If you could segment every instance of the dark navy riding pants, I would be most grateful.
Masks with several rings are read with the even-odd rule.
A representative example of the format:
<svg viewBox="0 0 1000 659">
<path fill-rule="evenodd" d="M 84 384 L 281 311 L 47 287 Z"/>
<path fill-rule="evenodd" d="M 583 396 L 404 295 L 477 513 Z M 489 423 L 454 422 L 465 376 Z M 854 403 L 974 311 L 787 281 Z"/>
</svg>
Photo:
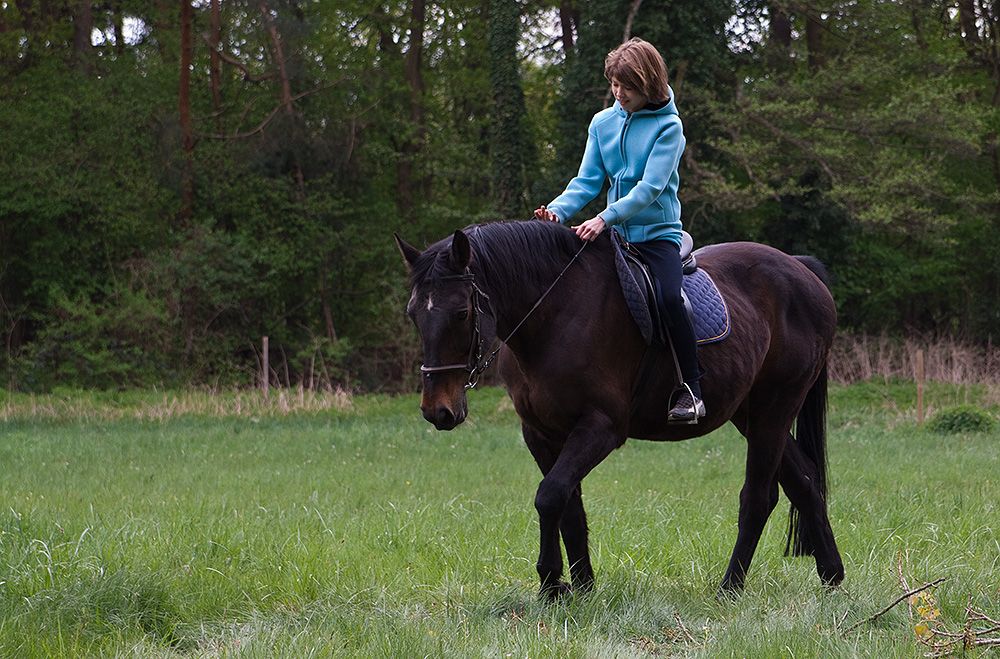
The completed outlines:
<svg viewBox="0 0 1000 659">
<path fill-rule="evenodd" d="M 684 381 L 690 384 L 701 378 L 704 372 L 698 359 L 695 335 L 681 296 L 681 286 L 683 274 L 678 245 L 671 240 L 658 240 L 641 243 L 631 243 L 640 252 L 647 263 L 658 287 L 658 298 L 660 313 L 669 331 L 671 340 L 674 346 Z"/>
</svg>

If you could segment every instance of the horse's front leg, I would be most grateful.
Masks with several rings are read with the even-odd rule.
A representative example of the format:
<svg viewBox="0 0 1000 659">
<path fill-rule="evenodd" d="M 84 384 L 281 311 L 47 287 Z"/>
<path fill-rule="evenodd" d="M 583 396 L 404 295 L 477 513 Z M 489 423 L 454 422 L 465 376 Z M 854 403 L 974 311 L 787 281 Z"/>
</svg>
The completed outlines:
<svg viewBox="0 0 1000 659">
<path fill-rule="evenodd" d="M 787 431 L 775 430 L 769 431 L 761 428 L 747 434 L 747 456 L 745 482 L 740 495 L 737 538 L 729 564 L 719 589 L 719 595 L 735 592 L 743 589 L 751 562 L 767 520 L 777 503 L 779 495 L 777 473 L 784 449 Z"/>
<path fill-rule="evenodd" d="M 594 573 L 589 554 L 589 532 L 586 515 L 582 499 L 582 487 L 578 485 L 571 495 L 561 521 L 560 528 L 567 556 L 573 589 L 580 592 L 588 592 L 593 588 L 594 580 Z"/>
<path fill-rule="evenodd" d="M 584 415 L 563 443 L 558 442 L 525 425 L 524 430 L 525 440 L 544 475 L 536 493 L 535 506 L 539 516 L 540 538 L 540 549 L 537 567 L 540 580 L 540 595 L 552 599 L 571 590 L 570 585 L 562 581 L 563 565 L 560 543 L 560 532 L 565 543 L 574 586 L 586 590 L 592 587 L 594 579 L 589 556 L 586 517 L 582 501 L 580 483 L 591 470 L 624 441 L 624 432 L 615 430 L 611 417 L 601 411 L 595 411 Z"/>
</svg>

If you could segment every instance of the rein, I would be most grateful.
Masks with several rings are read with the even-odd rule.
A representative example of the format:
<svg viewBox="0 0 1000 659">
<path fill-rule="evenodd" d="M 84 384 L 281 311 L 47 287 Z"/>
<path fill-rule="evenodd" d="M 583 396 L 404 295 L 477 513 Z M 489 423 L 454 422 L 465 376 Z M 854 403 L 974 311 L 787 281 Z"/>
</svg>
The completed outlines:
<svg viewBox="0 0 1000 659">
<path fill-rule="evenodd" d="M 420 372 L 426 375 L 449 370 L 469 370 L 469 377 L 464 389 L 476 388 L 481 375 L 493 362 L 503 345 L 507 343 L 541 304 L 590 242 L 584 241 L 580 248 L 526 314 L 495 350 L 483 361 L 482 359 L 483 343 L 480 327 L 480 317 L 483 313 L 480 304 L 480 298 L 484 298 L 489 303 L 490 297 L 478 287 L 473 273 L 469 272 L 463 274 L 441 277 L 445 281 L 469 281 L 472 285 L 471 299 L 475 320 L 473 339 L 467 363 L 436 366 L 420 366 Z"/>
</svg>

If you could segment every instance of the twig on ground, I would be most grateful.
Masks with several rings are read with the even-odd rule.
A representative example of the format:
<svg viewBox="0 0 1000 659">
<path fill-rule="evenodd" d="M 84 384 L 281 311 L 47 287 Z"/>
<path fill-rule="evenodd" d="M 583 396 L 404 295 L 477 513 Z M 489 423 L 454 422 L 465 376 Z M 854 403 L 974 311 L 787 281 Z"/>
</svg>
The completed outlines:
<svg viewBox="0 0 1000 659">
<path fill-rule="evenodd" d="M 935 625 L 926 637 L 920 636 L 918 640 L 933 650 L 925 656 L 940 657 L 950 655 L 959 650 L 966 651 L 974 647 L 1000 647 L 1000 638 L 992 637 L 984 637 L 984 635 L 1000 633 L 1000 621 L 995 620 L 981 612 L 977 611 L 972 607 L 970 594 L 969 601 L 966 607 L 966 618 L 964 627 L 961 633 L 951 632 L 944 628 Z M 976 622 L 985 622 L 991 625 L 984 629 L 977 630 L 972 627 Z"/>
<path fill-rule="evenodd" d="M 683 632 L 689 643 L 696 644 L 696 640 L 687 629 L 682 621 L 680 616 L 678 612 L 674 612 L 674 617 L 676 621 L 682 632 Z"/>
</svg>

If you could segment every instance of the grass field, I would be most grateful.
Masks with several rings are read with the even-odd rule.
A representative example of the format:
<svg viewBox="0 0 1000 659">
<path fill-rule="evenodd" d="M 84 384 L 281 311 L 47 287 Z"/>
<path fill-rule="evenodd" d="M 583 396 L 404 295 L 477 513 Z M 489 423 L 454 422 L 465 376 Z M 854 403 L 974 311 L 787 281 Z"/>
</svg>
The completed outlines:
<svg viewBox="0 0 1000 659">
<path fill-rule="evenodd" d="M 547 606 L 536 600 L 537 522 L 532 504 L 539 476 L 519 436 L 516 416 L 498 388 L 470 392 L 471 420 L 451 433 L 436 432 L 420 418 L 416 396 L 295 400 L 293 395 L 263 404 L 251 394 L 216 394 L 193 402 L 161 394 L 66 394 L 42 399 L 0 396 L 0 658 L 67 657 L 383 657 L 570 658 L 653 657 L 917 657 L 943 648 L 943 632 L 986 631 L 990 621 L 968 619 L 968 612 L 1000 620 L 1000 434 L 938 435 L 916 425 L 914 385 L 866 382 L 831 390 L 830 515 L 848 573 L 842 588 L 823 589 L 810 559 L 784 558 L 785 500 L 768 524 L 743 595 L 730 601 L 713 596 L 732 548 L 745 451 L 742 438 L 730 427 L 698 440 L 669 445 L 632 441 L 605 461 L 584 483 L 598 583 L 594 593 Z M 987 404 L 995 415 L 996 390 L 937 384 L 927 392 L 930 411 L 960 403 Z M 1000 654 L 988 640 L 998 632 L 981 634 L 964 657 Z M 904 592 L 941 579 L 937 585 L 891 606 Z"/>
</svg>

